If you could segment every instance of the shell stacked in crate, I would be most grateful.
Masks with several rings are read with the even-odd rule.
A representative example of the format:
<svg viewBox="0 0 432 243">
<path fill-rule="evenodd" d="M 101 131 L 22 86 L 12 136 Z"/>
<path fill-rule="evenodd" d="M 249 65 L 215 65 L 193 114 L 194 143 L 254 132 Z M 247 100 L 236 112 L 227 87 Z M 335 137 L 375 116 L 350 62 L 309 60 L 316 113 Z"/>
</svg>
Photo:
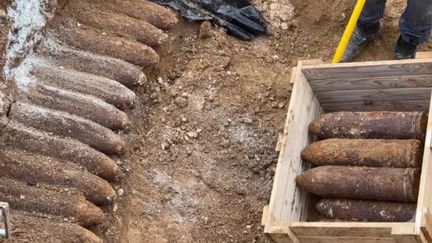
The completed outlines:
<svg viewBox="0 0 432 243">
<path fill-rule="evenodd" d="M 352 221 L 399 222 L 414 220 L 419 187 L 421 162 L 423 151 L 423 139 L 426 132 L 427 117 L 424 112 L 336 112 L 322 115 L 309 125 L 309 132 L 324 140 L 313 143 L 305 148 L 302 152 L 302 160 L 319 166 L 301 173 L 296 179 L 298 186 L 313 194 L 323 198 L 315 204 L 317 211 L 328 218 Z"/>
<path fill-rule="evenodd" d="M 363 242 L 374 243 L 405 243 L 432 242 L 432 155 L 431 151 L 432 129 L 431 97 L 432 85 L 432 59 L 354 63 L 330 64 L 302 62 L 293 70 L 291 81 L 293 85 L 285 129 L 283 137 L 269 205 L 265 207 L 262 221 L 266 231 L 276 242 L 325 243 L 359 243 Z M 371 130 L 350 126 L 362 120 L 361 116 L 353 116 L 349 119 L 337 119 L 332 123 L 324 123 L 318 118 L 328 118 L 332 112 L 349 112 L 343 114 L 354 115 L 362 115 L 366 111 L 377 114 L 382 111 L 396 112 L 386 115 L 396 115 L 382 123 L 372 123 Z M 307 190 L 324 197 L 322 201 Z M 296 178 L 301 185 L 308 190 L 302 189 L 296 182 Z M 362 222 L 366 219 L 374 222 Z M 317 142 L 317 137 L 322 140 Z"/>
<path fill-rule="evenodd" d="M 117 194 L 109 182 L 121 179 L 125 176 L 120 163 L 125 145 L 120 131 L 126 129 L 129 123 L 125 110 L 134 107 L 135 94 L 131 89 L 147 81 L 141 68 L 152 66 L 160 60 L 154 49 L 163 44 L 167 37 L 163 30 L 171 28 L 177 21 L 175 15 L 165 8 L 142 0 L 66 1 L 15 0 L 1 3 L 0 40 L 2 70 L 0 104 L 1 126 L 0 145 L 0 201 L 8 201 L 12 209 L 11 216 L 12 231 L 10 242 L 101 242 L 100 238 L 84 228 L 104 222 L 106 216 L 99 206 L 112 204 Z"/>
</svg>

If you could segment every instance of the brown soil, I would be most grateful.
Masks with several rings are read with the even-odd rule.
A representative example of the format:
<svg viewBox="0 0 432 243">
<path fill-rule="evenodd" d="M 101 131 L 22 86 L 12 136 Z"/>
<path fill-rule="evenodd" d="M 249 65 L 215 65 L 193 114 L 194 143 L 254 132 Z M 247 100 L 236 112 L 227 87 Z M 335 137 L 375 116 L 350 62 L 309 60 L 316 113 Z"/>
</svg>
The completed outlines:
<svg viewBox="0 0 432 243">
<path fill-rule="evenodd" d="M 315 1 L 291 0 L 295 12 L 287 0 L 266 1 L 255 0 L 256 5 L 262 10 L 269 21 L 272 36 L 262 37 L 250 42 L 241 42 L 206 24 L 181 23 L 171 31 L 168 43 L 158 50 L 161 54 L 161 63 L 147 72 L 149 81 L 143 87 L 136 90 L 138 99 L 136 107 L 128 113 L 133 124 L 132 132 L 126 136 L 130 145 L 124 164 L 130 171 L 128 178 L 116 186 L 122 200 L 106 210 L 114 212 L 109 222 L 99 230 L 104 233 L 106 242 L 269 242 L 260 224 L 262 207 L 268 204 L 278 153 L 274 150 L 278 136 L 283 130 L 290 91 L 288 82 L 291 70 L 298 60 L 321 58 L 328 62 L 337 44 L 350 13 L 352 1 Z M 393 47 L 398 35 L 398 16 L 404 6 L 404 0 L 389 1 L 383 36 L 369 47 L 358 60 L 381 60 L 391 58 Z M 421 49 L 430 49 L 430 44 L 425 44 Z"/>
</svg>

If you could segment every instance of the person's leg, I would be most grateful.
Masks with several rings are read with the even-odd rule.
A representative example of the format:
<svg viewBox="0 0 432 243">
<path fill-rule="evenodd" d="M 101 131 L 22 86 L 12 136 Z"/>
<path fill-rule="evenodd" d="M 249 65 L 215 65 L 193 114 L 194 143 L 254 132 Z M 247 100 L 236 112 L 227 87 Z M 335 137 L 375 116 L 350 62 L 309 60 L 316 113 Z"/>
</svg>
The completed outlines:
<svg viewBox="0 0 432 243">
<path fill-rule="evenodd" d="M 345 62 L 351 61 L 360 54 L 363 49 L 367 43 L 379 37 L 380 33 L 380 19 L 383 17 L 385 8 L 386 0 L 367 0 L 358 22 L 355 30 L 352 36 L 343 56 L 342 61 Z"/>
<path fill-rule="evenodd" d="M 415 58 L 416 53 L 418 45 L 426 41 L 429 37 L 431 33 L 432 23 L 432 0 L 408 0 L 407 8 L 403 14 L 400 19 L 400 30 L 401 34 L 397 42 L 394 55 L 395 59 L 406 59 Z"/>
<path fill-rule="evenodd" d="M 408 0 L 407 8 L 400 19 L 400 26 L 401 36 L 403 40 L 413 45 L 417 45 L 426 41 L 429 37 L 431 33 L 432 23 L 432 0 Z"/>
<path fill-rule="evenodd" d="M 383 18 L 385 9 L 386 0 L 367 0 L 363 10 L 360 16 L 359 23 L 359 24 L 366 25 L 375 25 L 379 23 L 379 20 Z"/>
</svg>

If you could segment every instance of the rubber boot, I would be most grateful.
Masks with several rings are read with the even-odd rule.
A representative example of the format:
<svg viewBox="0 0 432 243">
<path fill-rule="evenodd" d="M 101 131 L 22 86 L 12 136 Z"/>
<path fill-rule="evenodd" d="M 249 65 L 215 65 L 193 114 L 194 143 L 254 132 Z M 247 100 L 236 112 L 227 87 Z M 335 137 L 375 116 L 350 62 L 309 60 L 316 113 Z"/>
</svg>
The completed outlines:
<svg viewBox="0 0 432 243">
<path fill-rule="evenodd" d="M 382 30 L 381 25 L 379 21 L 378 23 L 374 24 L 367 24 L 359 23 L 355 29 L 348 45 L 346 49 L 341 62 L 350 62 L 355 59 L 369 42 L 376 39 L 382 34 L 381 28 Z"/>
<path fill-rule="evenodd" d="M 417 47 L 417 45 L 411 43 L 406 41 L 400 36 L 397 42 L 395 49 L 394 55 L 394 59 L 398 60 L 405 59 L 414 59 L 416 55 Z"/>
</svg>

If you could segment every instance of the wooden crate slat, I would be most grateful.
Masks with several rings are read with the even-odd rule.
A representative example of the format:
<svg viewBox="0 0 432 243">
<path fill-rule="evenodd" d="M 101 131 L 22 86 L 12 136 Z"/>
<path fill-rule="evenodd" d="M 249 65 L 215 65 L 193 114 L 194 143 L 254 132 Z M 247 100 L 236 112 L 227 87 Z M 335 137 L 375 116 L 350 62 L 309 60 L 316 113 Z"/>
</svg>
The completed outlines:
<svg viewBox="0 0 432 243">
<path fill-rule="evenodd" d="M 432 64 L 431 60 L 419 59 L 413 60 L 387 61 L 352 63 L 342 63 L 337 65 L 331 64 L 311 65 L 302 67 L 302 71 L 308 80 L 309 81 L 320 79 L 334 79 L 355 78 L 393 76 L 403 76 L 412 74 L 423 75 L 428 75 L 432 73 Z"/>
<path fill-rule="evenodd" d="M 365 226 L 366 227 L 317 227 L 312 223 L 309 227 L 305 226 L 300 227 L 292 226 L 290 228 L 295 235 L 300 238 L 308 236 L 309 237 L 330 237 L 334 236 L 343 237 L 345 236 L 350 237 L 363 237 L 366 235 L 369 237 L 383 238 L 391 236 L 391 228 L 389 227 L 382 228 Z"/>
<path fill-rule="evenodd" d="M 381 238 L 361 237 L 336 237 L 338 238 L 332 237 L 303 237 L 299 238 L 300 243 L 399 243 L 393 238 Z M 417 242 L 413 242 L 411 243 L 415 243 Z"/>
<path fill-rule="evenodd" d="M 376 77 L 340 78 L 334 79 L 313 80 L 309 82 L 312 88 L 316 92 L 328 91 L 341 90 L 356 90 L 379 89 L 408 88 L 425 87 L 432 87 L 432 77 L 429 75 L 416 75 L 400 76 Z"/>
<path fill-rule="evenodd" d="M 417 206 L 417 210 L 416 221 L 416 227 L 419 234 L 424 220 L 422 216 L 432 209 L 432 202 L 431 198 L 432 194 L 432 153 L 431 149 L 432 129 L 432 98 L 431 98 L 427 129 L 424 148 L 421 177 L 420 180 L 419 194 Z"/>
<path fill-rule="evenodd" d="M 344 111 L 380 111 L 384 110 L 393 111 L 428 111 L 429 107 L 429 100 L 427 99 L 425 100 L 419 100 L 397 101 L 390 101 L 368 102 L 350 102 L 328 103 L 321 103 L 322 107 L 325 112 Z"/>
<path fill-rule="evenodd" d="M 353 102 L 369 102 L 394 101 L 417 100 L 429 100 L 431 95 L 431 88 L 405 88 L 403 89 L 395 89 L 373 90 L 357 90 L 343 91 L 321 92 L 316 92 L 315 94 L 320 102 L 321 103 Z"/>
<path fill-rule="evenodd" d="M 421 238 L 419 236 L 413 235 L 397 235 L 392 237 L 394 238 L 396 243 L 421 243 Z"/>
<path fill-rule="evenodd" d="M 269 213 L 268 220 L 273 221 L 282 221 L 286 220 L 299 221 L 303 208 L 302 202 L 304 202 L 306 194 L 300 193 L 295 183 L 296 176 L 301 173 L 304 165 L 300 157 L 300 152 L 306 145 L 311 138 L 302 135 L 307 133 L 307 128 L 312 119 L 311 115 L 311 111 L 315 110 L 319 110 L 319 105 L 312 92 L 311 88 L 302 74 L 298 71 L 299 78 L 297 79 L 292 92 L 290 105 L 288 111 L 287 121 L 285 129 L 285 138 L 282 143 L 282 147 L 275 175 L 275 181 L 269 206 Z M 295 131 L 289 133 L 286 131 Z"/>
</svg>

